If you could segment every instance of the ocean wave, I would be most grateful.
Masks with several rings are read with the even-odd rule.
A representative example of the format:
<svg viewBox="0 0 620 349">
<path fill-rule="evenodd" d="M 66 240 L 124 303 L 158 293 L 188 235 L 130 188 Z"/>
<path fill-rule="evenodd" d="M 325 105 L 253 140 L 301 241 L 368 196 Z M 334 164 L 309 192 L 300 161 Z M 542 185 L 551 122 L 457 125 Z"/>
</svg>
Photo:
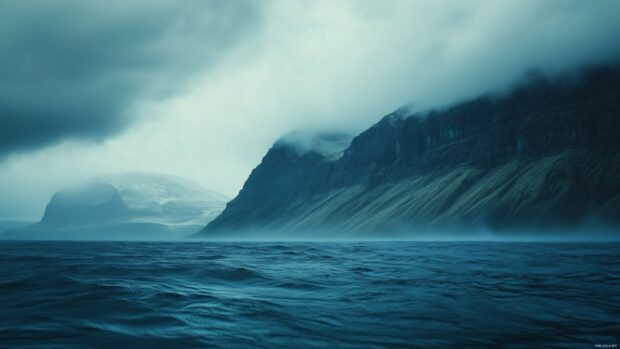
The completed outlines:
<svg viewBox="0 0 620 349">
<path fill-rule="evenodd" d="M 595 344 L 618 343 L 620 330 L 620 244 L 606 244 L 396 243 L 193 243 L 3 242 L 0 246 L 0 347 L 13 348 L 278 348 L 283 347 L 306 348 L 340 347 L 344 348 L 447 347 L 478 348 L 511 347 L 591 347 Z"/>
</svg>

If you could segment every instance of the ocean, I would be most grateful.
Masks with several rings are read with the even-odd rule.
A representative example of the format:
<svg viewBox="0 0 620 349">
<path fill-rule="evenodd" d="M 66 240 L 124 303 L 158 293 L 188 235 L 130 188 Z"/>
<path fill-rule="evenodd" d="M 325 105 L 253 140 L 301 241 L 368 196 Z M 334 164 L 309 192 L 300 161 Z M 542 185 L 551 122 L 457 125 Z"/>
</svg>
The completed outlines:
<svg viewBox="0 0 620 349">
<path fill-rule="evenodd" d="M 617 348 L 620 341 L 620 243 L 414 242 L 38 242 L 0 241 L 0 348 L 429 348 Z"/>
</svg>

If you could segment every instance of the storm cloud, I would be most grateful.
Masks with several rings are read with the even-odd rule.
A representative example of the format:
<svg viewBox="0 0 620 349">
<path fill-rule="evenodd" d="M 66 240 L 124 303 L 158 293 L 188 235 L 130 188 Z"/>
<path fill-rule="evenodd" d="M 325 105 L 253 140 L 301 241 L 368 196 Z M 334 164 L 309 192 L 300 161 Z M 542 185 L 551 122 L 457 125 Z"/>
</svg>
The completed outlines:
<svg viewBox="0 0 620 349">
<path fill-rule="evenodd" d="M 29 1 L 0 1 L 0 160 L 10 153 L 39 148 L 67 138 L 100 140 L 125 128 L 136 117 L 128 112 L 133 102 L 138 99 L 159 97 L 176 93 L 191 76 L 213 64 L 223 52 L 244 38 L 259 25 L 260 15 L 257 2 L 213 0 L 164 1 L 160 0 L 128 1 L 33 0 Z"/>
<path fill-rule="evenodd" d="M 116 1 L 0 1 L 0 199 L 0 218 L 39 219 L 51 195 L 63 185 L 101 174 L 129 171 L 158 172 L 191 178 L 206 187 L 234 197 L 252 170 L 275 141 L 293 129 L 343 131 L 353 135 L 369 127 L 386 114 L 407 104 L 413 112 L 444 106 L 491 91 L 502 92 L 533 69 L 545 75 L 559 74 L 584 66 L 604 63 L 620 58 L 620 0 L 479 0 L 457 1 L 417 0 L 362 0 L 166 1 L 162 0 Z"/>
</svg>

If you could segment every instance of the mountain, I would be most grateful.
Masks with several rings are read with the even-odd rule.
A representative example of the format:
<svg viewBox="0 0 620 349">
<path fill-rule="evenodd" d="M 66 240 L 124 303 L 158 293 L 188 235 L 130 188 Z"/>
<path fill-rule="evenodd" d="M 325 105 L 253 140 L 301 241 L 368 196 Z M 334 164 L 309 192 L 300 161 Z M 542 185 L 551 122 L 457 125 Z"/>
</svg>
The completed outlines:
<svg viewBox="0 0 620 349">
<path fill-rule="evenodd" d="M 132 219 L 133 222 L 147 222 L 171 225 L 194 225 L 203 226 L 216 217 L 224 209 L 225 205 L 231 198 L 217 192 L 206 189 L 194 182 L 183 178 L 166 175 L 147 173 L 134 172 L 125 174 L 103 177 L 102 179 L 117 188 L 126 205 L 136 214 Z"/>
<path fill-rule="evenodd" d="M 131 218 L 132 213 L 121 197 L 118 189 L 108 183 L 96 180 L 93 180 L 82 186 L 71 190 L 66 190 L 55 193 L 47 206 L 43 217 L 41 221 L 42 224 L 52 226 L 76 226 L 94 223 L 119 222 Z"/>
<path fill-rule="evenodd" d="M 531 229 L 574 228 L 588 223 L 617 224 L 620 219 L 620 71 L 617 66 L 590 68 L 579 73 L 550 78 L 533 73 L 508 92 L 500 95 L 487 95 L 440 109 L 409 114 L 402 109 L 383 117 L 377 124 L 353 138 L 339 156 L 326 155 L 310 146 L 300 147 L 294 140 L 285 138 L 274 144 L 250 175 L 238 196 L 229 202 L 225 210 L 199 233 L 197 237 L 240 236 L 253 231 L 290 236 L 313 236 L 317 234 L 357 236 L 368 234 L 383 236 L 394 231 L 409 233 L 432 229 L 461 229 L 488 228 L 498 231 Z M 310 144 L 321 144 L 335 139 L 317 135 Z M 340 145 L 348 143 L 341 137 Z"/>
<path fill-rule="evenodd" d="M 156 174 L 132 172 L 124 174 L 95 178 L 80 186 L 59 191 L 53 195 L 40 222 L 25 228 L 4 232 L 2 238 L 39 239 L 165 239 L 182 237 L 198 230 L 220 213 L 228 200 L 226 196 L 203 188 L 191 181 L 177 177 Z"/>
</svg>

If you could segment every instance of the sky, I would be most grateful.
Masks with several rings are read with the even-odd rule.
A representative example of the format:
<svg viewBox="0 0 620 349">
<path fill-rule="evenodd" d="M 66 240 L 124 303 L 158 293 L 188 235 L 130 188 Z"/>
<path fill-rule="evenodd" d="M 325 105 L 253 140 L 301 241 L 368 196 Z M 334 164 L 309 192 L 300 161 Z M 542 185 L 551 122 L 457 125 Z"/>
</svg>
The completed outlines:
<svg viewBox="0 0 620 349">
<path fill-rule="evenodd" d="M 96 176 L 131 171 L 157 172 L 189 178 L 209 189 L 234 197 L 272 144 L 291 130 L 328 130 L 356 134 L 405 104 L 416 110 L 445 106 L 486 92 L 505 90 L 531 69 L 554 75 L 586 64 L 602 63 L 620 56 L 620 2 L 616 0 L 471 0 L 463 1 L 387 0 L 327 1 L 275 0 L 254 1 L 232 0 L 136 0 L 128 1 L 38 0 L 0 1 L 0 219 L 39 220 L 51 195 L 64 186 Z"/>
</svg>

